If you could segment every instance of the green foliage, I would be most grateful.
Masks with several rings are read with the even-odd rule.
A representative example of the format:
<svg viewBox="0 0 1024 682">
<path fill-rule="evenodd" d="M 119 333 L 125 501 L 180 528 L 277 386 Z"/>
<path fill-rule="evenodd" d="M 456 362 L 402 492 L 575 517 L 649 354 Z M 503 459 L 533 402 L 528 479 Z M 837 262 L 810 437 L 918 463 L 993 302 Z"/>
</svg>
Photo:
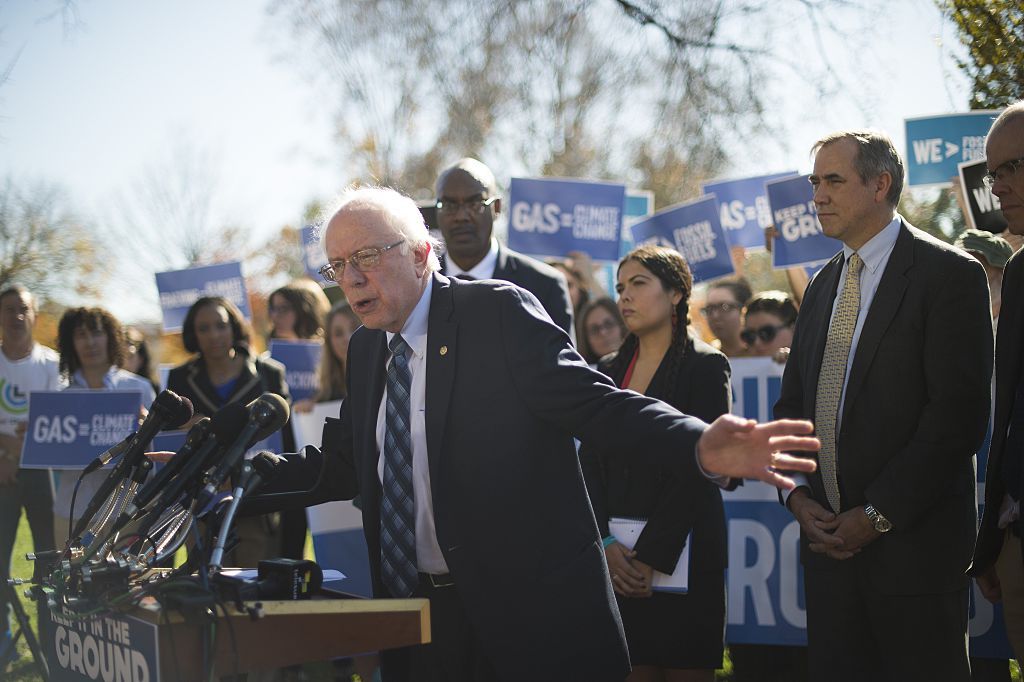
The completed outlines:
<svg viewBox="0 0 1024 682">
<path fill-rule="evenodd" d="M 957 27 L 960 39 L 966 50 L 966 57 L 957 59 L 958 65 L 972 81 L 972 92 L 970 104 L 971 109 L 998 109 L 1024 97 L 1024 7 L 1019 0 L 940 0 L 939 5 Z"/>
</svg>

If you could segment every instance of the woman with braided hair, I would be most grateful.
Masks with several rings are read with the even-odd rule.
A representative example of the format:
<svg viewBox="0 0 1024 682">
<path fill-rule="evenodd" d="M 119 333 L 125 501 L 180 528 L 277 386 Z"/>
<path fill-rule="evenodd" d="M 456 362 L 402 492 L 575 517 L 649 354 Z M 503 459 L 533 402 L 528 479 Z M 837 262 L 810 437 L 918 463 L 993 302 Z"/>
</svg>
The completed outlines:
<svg viewBox="0 0 1024 682">
<path fill-rule="evenodd" d="M 632 452 L 610 451 L 597 444 L 583 444 L 581 460 L 597 522 L 605 539 L 605 552 L 634 668 L 628 681 L 712 681 L 722 662 L 725 608 L 724 575 L 727 553 L 724 511 L 719 488 L 708 480 L 686 485 L 661 470 L 639 462 Z M 604 359 L 598 367 L 620 386 L 663 400 L 683 412 L 711 421 L 730 410 L 730 367 L 725 355 L 687 333 L 692 276 L 684 257 L 668 248 L 644 246 L 631 251 L 618 265 L 618 305 L 629 332 L 618 353 Z M 673 574 L 687 542 L 689 546 L 689 580 L 687 593 L 652 590 L 654 572 Z M 647 522 L 630 551 L 609 533 L 611 518 L 642 519 Z"/>
</svg>

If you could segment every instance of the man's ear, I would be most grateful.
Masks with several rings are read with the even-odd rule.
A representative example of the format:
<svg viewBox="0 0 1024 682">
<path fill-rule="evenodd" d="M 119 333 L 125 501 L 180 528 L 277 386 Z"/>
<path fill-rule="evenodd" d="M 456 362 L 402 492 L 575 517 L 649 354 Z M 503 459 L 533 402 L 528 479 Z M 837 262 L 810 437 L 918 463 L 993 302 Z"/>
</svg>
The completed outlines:
<svg viewBox="0 0 1024 682">
<path fill-rule="evenodd" d="M 424 242 L 424 244 L 418 247 L 414 247 L 412 250 L 414 258 L 414 264 L 416 267 L 417 272 L 421 274 L 426 268 L 427 261 L 432 249 L 430 242 Z"/>
<path fill-rule="evenodd" d="M 882 171 L 876 179 L 875 184 L 876 185 L 875 190 L 876 190 L 875 197 L 876 203 L 888 203 L 888 194 L 893 182 L 891 174 L 887 171 Z"/>
</svg>

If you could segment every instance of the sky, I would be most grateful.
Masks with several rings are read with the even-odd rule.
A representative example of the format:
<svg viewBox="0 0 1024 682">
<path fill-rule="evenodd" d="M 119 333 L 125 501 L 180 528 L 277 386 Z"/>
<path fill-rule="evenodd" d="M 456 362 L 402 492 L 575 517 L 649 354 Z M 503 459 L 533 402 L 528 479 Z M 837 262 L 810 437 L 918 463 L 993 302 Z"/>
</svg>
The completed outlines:
<svg viewBox="0 0 1024 682">
<path fill-rule="evenodd" d="M 79 24 L 67 31 L 60 16 L 42 21 L 58 4 L 53 0 L 0 1 L 0 66 L 17 56 L 9 81 L 0 88 L 0 174 L 22 183 L 43 180 L 65 186 L 73 206 L 100 221 L 143 174 L 168 165 L 181 144 L 209 157 L 217 179 L 213 222 L 249 225 L 256 239 L 265 239 L 285 224 L 298 225 L 308 202 L 331 196 L 349 180 L 332 135 L 330 110 L 296 61 L 297 48 L 282 17 L 269 15 L 260 0 L 145 2 L 77 0 Z M 773 103 L 788 132 L 784 144 L 774 145 L 769 159 L 735 142 L 730 177 L 790 168 L 809 170 L 808 147 L 819 136 L 841 127 L 873 125 L 889 132 L 902 149 L 904 118 L 963 110 L 967 93 L 966 82 L 947 55 L 956 36 L 930 0 L 907 0 L 887 4 L 876 47 L 869 55 L 848 55 L 838 47 L 829 54 L 841 76 L 857 90 L 828 103 L 795 98 Z M 128 318 L 153 309 L 110 302 L 114 312 Z M 814 59 L 813 45 L 792 45 Z"/>
</svg>

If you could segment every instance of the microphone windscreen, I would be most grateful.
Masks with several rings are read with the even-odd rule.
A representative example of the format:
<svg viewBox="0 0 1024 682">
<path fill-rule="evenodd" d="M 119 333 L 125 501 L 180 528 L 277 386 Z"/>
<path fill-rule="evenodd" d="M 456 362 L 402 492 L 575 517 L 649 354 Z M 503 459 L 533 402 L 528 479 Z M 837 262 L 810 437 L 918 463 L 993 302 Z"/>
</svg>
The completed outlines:
<svg viewBox="0 0 1024 682">
<path fill-rule="evenodd" d="M 264 480 L 269 479 L 273 474 L 277 466 L 279 465 L 283 458 L 275 454 L 265 451 L 261 451 L 251 460 L 251 464 Z"/>
<path fill-rule="evenodd" d="M 192 419 L 194 415 L 194 408 L 193 404 L 189 398 L 184 396 L 180 396 L 180 402 L 177 409 L 171 418 L 169 418 L 165 429 L 171 430 L 180 428 Z"/>
<path fill-rule="evenodd" d="M 266 392 L 249 404 L 250 415 L 254 422 L 260 425 L 260 429 L 250 441 L 250 446 L 266 438 L 283 427 L 288 420 L 290 412 L 287 402 L 280 396 L 274 393 Z"/>
</svg>

